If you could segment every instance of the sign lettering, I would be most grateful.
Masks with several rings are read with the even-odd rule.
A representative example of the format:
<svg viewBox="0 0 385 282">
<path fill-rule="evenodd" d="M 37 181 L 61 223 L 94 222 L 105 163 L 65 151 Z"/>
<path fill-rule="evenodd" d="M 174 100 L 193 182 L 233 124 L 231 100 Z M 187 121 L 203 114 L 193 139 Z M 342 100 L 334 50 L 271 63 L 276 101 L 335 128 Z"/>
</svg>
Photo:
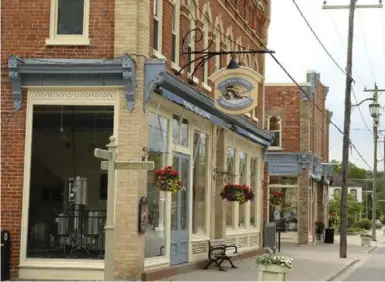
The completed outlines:
<svg viewBox="0 0 385 282">
<path fill-rule="evenodd" d="M 154 168 L 154 162 L 150 161 L 116 161 L 115 164 L 115 169 L 120 170 L 153 170 Z M 108 161 L 104 161 L 102 162 L 101 163 L 101 169 L 103 170 L 107 170 L 108 168 Z"/>
</svg>

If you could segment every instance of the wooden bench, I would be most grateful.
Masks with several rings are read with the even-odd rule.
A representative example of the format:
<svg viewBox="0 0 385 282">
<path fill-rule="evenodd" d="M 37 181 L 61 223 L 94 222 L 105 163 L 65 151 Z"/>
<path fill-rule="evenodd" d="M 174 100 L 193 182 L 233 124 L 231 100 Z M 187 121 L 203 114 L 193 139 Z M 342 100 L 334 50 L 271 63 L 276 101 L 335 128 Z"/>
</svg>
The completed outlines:
<svg viewBox="0 0 385 282">
<path fill-rule="evenodd" d="M 225 269 L 221 267 L 221 265 L 224 261 L 228 261 L 231 265 L 232 268 L 237 268 L 233 263 L 231 260 L 231 257 L 237 254 L 238 254 L 236 245 L 227 245 L 221 240 L 210 241 L 210 239 L 208 242 L 208 257 L 209 261 L 208 263 L 204 268 L 204 269 L 208 269 L 211 264 L 215 263 L 220 271 L 226 271 Z M 227 249 L 234 249 L 234 252 L 230 254 L 226 254 Z"/>
</svg>

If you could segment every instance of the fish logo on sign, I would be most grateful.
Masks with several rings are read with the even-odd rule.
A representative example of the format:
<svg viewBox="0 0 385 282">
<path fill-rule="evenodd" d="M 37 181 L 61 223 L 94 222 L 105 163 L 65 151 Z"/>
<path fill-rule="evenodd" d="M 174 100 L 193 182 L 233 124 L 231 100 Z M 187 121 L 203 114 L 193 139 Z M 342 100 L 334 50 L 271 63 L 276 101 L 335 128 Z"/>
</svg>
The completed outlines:
<svg viewBox="0 0 385 282">
<path fill-rule="evenodd" d="M 214 100 L 215 106 L 225 113 L 234 114 L 240 114 L 247 113 L 257 106 L 258 96 L 258 90 L 263 78 L 258 72 L 246 67 L 240 67 L 236 69 L 228 69 L 224 68 L 213 74 L 210 78 L 215 85 L 214 90 Z"/>
</svg>

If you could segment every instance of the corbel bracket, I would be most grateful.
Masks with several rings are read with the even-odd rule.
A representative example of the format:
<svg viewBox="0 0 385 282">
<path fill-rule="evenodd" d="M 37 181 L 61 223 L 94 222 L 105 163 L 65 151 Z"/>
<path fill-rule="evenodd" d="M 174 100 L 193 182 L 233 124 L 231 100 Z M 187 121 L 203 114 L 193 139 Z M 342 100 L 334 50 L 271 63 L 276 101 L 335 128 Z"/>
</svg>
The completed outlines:
<svg viewBox="0 0 385 282">
<path fill-rule="evenodd" d="M 11 55 L 8 60 L 9 77 L 11 82 L 12 88 L 12 93 L 15 111 L 16 111 L 20 110 L 22 102 L 22 83 L 20 74 L 18 71 L 18 65 L 23 62 L 15 56 Z"/>
<path fill-rule="evenodd" d="M 164 80 L 164 76 L 163 76 L 166 72 L 166 61 L 162 59 L 155 59 L 151 58 L 146 60 L 144 66 L 144 92 L 143 109 L 145 112 L 147 104 L 150 102 L 153 93 L 155 89 L 163 84 Z"/>
<path fill-rule="evenodd" d="M 309 164 L 311 163 L 311 159 L 310 161 L 308 154 L 301 154 L 299 155 L 299 159 L 298 161 L 302 168 L 302 169 L 306 169 Z"/>
<path fill-rule="evenodd" d="M 124 55 L 122 58 L 122 69 L 123 67 L 122 75 L 123 79 L 125 82 L 125 96 L 127 104 L 127 109 L 130 111 L 134 110 L 135 106 L 135 100 L 136 78 L 136 64 L 134 60 L 130 57 L 128 55 Z"/>
</svg>

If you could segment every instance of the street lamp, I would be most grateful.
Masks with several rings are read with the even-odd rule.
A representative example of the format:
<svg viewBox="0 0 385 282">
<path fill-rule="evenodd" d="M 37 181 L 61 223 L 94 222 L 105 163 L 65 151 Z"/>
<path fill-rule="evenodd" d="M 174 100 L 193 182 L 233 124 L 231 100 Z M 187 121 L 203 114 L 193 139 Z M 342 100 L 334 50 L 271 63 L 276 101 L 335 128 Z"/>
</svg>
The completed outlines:
<svg viewBox="0 0 385 282">
<path fill-rule="evenodd" d="M 371 115 L 374 120 L 376 120 L 379 116 L 380 105 L 377 103 L 373 103 L 369 105 L 369 110 Z"/>
</svg>

